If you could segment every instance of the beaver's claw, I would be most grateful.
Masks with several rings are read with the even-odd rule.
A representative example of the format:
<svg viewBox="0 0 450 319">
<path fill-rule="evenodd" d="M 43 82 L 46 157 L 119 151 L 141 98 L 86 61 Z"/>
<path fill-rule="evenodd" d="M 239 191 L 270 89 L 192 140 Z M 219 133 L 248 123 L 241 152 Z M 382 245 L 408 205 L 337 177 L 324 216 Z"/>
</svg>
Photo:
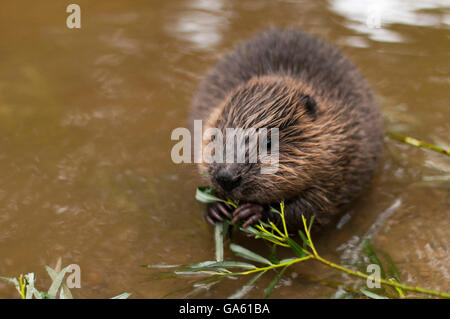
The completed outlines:
<svg viewBox="0 0 450 319">
<path fill-rule="evenodd" d="M 247 227 L 252 225 L 258 222 L 263 216 L 264 207 L 258 204 L 247 203 L 240 206 L 234 211 L 233 215 L 232 224 L 234 224 L 239 221 L 245 221 L 242 227 L 246 228 Z"/>
<path fill-rule="evenodd" d="M 221 202 L 217 202 L 212 204 L 208 204 L 205 215 L 205 218 L 208 223 L 214 226 L 216 222 L 222 222 L 224 221 L 222 215 L 224 215 L 230 218 L 232 217 L 231 214 L 232 209 L 233 209 L 229 204 Z"/>
</svg>

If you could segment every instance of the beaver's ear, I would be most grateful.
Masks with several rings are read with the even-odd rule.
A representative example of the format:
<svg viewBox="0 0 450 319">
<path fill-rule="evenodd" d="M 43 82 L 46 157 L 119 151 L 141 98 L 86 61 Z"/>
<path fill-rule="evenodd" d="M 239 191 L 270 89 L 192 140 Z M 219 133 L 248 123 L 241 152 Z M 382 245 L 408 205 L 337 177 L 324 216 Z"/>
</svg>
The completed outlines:
<svg viewBox="0 0 450 319">
<path fill-rule="evenodd" d="M 318 108 L 317 104 L 314 98 L 309 95 L 302 95 L 300 103 L 303 105 L 305 109 L 307 114 L 310 116 L 313 121 L 317 118 L 317 114 Z"/>
</svg>

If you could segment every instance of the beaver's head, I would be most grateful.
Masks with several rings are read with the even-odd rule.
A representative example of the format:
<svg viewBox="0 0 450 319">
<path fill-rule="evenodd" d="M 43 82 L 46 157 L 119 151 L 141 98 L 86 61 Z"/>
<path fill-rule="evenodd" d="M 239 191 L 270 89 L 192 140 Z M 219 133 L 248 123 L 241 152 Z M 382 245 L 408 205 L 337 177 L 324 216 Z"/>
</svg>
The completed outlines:
<svg viewBox="0 0 450 319">
<path fill-rule="evenodd" d="M 327 125 L 321 118 L 326 111 L 325 102 L 305 85 L 298 81 L 287 77 L 275 76 L 267 76 L 255 78 L 235 89 L 215 111 L 204 125 L 203 148 L 204 153 L 211 145 L 224 145 L 223 161 L 219 163 L 212 161 L 202 161 L 199 165 L 200 173 L 207 177 L 211 185 L 222 195 L 237 200 L 267 204 L 289 199 L 297 195 L 303 190 L 311 186 L 312 182 L 323 173 L 325 157 L 329 157 L 326 144 L 322 141 L 327 135 Z M 258 144 L 266 143 L 268 151 L 265 158 L 258 151 L 256 163 L 250 161 L 251 148 L 249 148 L 250 140 L 249 135 L 245 139 L 246 143 L 236 147 L 245 147 L 245 162 L 238 163 L 235 156 L 233 163 L 226 163 L 227 148 L 226 144 L 228 128 L 250 129 L 255 128 Z M 266 128 L 270 133 L 272 128 L 278 128 L 279 136 L 278 170 L 266 175 L 261 169 L 271 164 L 268 159 L 273 141 L 268 133 L 268 139 L 260 138 L 261 128 Z M 214 150 L 209 154 L 215 154 Z"/>
</svg>

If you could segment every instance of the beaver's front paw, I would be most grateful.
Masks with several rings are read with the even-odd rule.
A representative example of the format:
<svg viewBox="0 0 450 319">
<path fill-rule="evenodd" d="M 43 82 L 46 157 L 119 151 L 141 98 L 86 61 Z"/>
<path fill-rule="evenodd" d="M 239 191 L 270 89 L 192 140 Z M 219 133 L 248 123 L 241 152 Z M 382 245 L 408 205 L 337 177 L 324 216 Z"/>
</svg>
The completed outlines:
<svg viewBox="0 0 450 319">
<path fill-rule="evenodd" d="M 237 222 L 241 221 L 245 221 L 242 227 L 246 228 L 247 227 L 252 225 L 258 222 L 263 216 L 264 208 L 263 206 L 258 204 L 247 203 L 240 206 L 234 211 L 233 215 L 232 224 L 234 224 Z"/>
<path fill-rule="evenodd" d="M 214 226 L 216 222 L 222 222 L 224 221 L 222 215 L 224 215 L 230 218 L 232 217 L 231 212 L 233 209 L 229 204 L 221 202 L 217 202 L 212 204 L 208 204 L 206 209 L 205 218 L 208 223 Z"/>
</svg>

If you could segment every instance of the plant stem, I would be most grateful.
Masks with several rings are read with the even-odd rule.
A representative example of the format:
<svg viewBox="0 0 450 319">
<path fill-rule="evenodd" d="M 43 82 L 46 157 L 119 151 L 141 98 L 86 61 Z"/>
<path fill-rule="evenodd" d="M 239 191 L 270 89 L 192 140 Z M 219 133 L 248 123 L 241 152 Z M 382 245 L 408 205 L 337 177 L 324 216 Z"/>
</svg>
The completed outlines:
<svg viewBox="0 0 450 319">
<path fill-rule="evenodd" d="M 305 257 L 294 259 L 291 260 L 287 262 L 276 264 L 265 267 L 258 268 L 243 272 L 237 273 L 231 273 L 228 275 L 245 275 L 257 272 L 270 270 L 271 269 L 279 268 L 280 267 L 289 266 L 295 263 L 301 262 L 311 258 L 310 256 L 305 256 Z"/>
<path fill-rule="evenodd" d="M 224 230 L 225 224 L 222 222 L 217 222 L 215 226 L 215 246 L 216 244 L 215 251 L 215 257 L 217 262 L 222 262 L 224 259 Z"/>
<path fill-rule="evenodd" d="M 283 223 L 284 233 L 285 231 L 285 236 L 288 237 L 288 233 L 286 225 L 285 217 L 284 212 L 284 202 L 281 202 L 280 205 L 281 214 Z"/>
<path fill-rule="evenodd" d="M 426 143 L 411 137 L 403 136 L 396 134 L 388 132 L 387 131 L 386 135 L 391 138 L 402 142 L 411 145 L 418 147 L 425 148 L 441 153 L 446 155 L 450 155 L 450 150 L 447 150 L 438 146 Z"/>
<path fill-rule="evenodd" d="M 305 232 L 311 248 L 313 250 L 314 256 L 320 257 L 319 256 L 315 248 L 310 235 L 309 229 L 306 224 L 306 219 L 303 214 L 302 217 Z"/>
<path fill-rule="evenodd" d="M 350 275 L 355 276 L 366 279 L 372 279 L 381 283 L 387 285 L 405 290 L 412 291 L 424 294 L 432 295 L 445 298 L 450 298 L 450 294 L 446 293 L 443 293 L 418 287 L 409 286 L 393 281 L 389 281 L 381 278 L 379 279 L 370 276 L 359 271 L 356 271 L 339 265 L 329 261 L 323 258 L 318 255 L 314 255 L 310 254 L 311 259 L 314 259 L 328 266 L 342 271 Z"/>
</svg>

